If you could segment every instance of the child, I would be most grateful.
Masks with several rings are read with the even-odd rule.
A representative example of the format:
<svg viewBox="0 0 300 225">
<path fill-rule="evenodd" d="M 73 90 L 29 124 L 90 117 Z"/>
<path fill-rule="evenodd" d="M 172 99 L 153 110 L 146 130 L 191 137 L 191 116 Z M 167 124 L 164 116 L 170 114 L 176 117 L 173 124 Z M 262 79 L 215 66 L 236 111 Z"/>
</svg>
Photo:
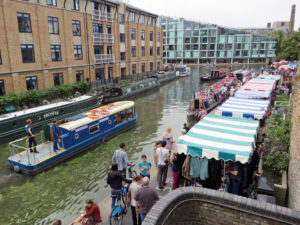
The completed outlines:
<svg viewBox="0 0 300 225">
<path fill-rule="evenodd" d="M 146 177 L 150 178 L 150 172 L 151 166 L 151 162 L 147 160 L 147 156 L 146 155 L 142 155 L 141 157 L 142 161 L 140 161 L 138 165 L 138 169 L 141 171 L 140 174 L 142 177 Z"/>
</svg>

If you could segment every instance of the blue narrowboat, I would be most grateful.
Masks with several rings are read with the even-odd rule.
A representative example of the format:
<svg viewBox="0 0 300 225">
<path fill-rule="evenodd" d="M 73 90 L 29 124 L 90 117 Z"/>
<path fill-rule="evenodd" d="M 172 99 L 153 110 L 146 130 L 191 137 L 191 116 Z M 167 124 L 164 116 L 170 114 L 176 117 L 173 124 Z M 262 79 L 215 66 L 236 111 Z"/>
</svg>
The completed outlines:
<svg viewBox="0 0 300 225">
<path fill-rule="evenodd" d="M 135 125 L 137 121 L 137 116 L 133 101 L 120 101 L 94 109 L 88 112 L 69 117 L 61 121 L 58 121 L 57 125 L 59 132 L 59 150 L 54 153 L 53 146 L 53 137 L 50 131 L 50 125 L 44 126 L 42 133 L 44 137 L 42 143 L 37 146 L 37 151 L 40 153 L 31 153 L 29 148 L 23 144 L 25 138 L 16 140 L 9 143 L 11 155 L 8 159 L 10 166 L 17 172 L 22 172 L 28 174 L 36 174 L 61 162 L 79 153 L 100 142 L 102 143 L 116 135 L 129 129 Z"/>
</svg>

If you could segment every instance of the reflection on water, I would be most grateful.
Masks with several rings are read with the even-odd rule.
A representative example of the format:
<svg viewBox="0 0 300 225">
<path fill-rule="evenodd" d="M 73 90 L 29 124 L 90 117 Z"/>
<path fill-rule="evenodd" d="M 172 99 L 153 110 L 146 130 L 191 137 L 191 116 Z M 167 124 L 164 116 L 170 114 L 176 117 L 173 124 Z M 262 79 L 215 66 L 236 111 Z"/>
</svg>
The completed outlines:
<svg viewBox="0 0 300 225">
<path fill-rule="evenodd" d="M 100 202 L 109 195 L 109 189 L 106 183 L 106 176 L 111 164 L 111 159 L 113 152 L 117 149 L 120 142 L 126 142 L 128 155 L 131 161 L 137 162 L 141 154 L 146 154 L 151 161 L 153 158 L 153 145 L 155 141 L 160 139 L 163 132 L 168 126 L 173 127 L 173 134 L 176 139 L 179 135 L 183 125 L 186 121 L 186 115 L 189 102 L 194 91 L 198 91 L 210 84 L 206 83 L 201 84 L 199 81 L 199 74 L 205 73 L 205 68 L 193 67 L 191 76 L 179 79 L 165 85 L 155 90 L 146 93 L 139 97 L 133 98 L 136 104 L 136 108 L 138 116 L 138 125 L 134 128 L 98 146 L 91 150 L 47 171 L 33 177 L 29 177 L 14 173 L 8 169 L 7 157 L 9 156 L 9 152 L 7 144 L 0 145 L 0 210 L 1 214 L 0 219 L 0 224 L 10 225 L 23 224 L 50 224 L 56 218 L 60 218 L 66 223 L 74 219 L 82 208 L 85 199 L 90 198 L 94 199 L 96 202 Z M 261 65 L 255 68 L 260 69 Z"/>
</svg>

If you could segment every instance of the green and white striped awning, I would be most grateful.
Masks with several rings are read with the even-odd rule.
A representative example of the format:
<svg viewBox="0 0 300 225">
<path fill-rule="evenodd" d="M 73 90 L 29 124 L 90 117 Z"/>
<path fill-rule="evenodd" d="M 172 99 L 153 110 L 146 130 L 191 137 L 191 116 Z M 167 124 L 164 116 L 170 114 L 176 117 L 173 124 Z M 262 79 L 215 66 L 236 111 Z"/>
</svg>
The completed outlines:
<svg viewBox="0 0 300 225">
<path fill-rule="evenodd" d="M 211 158 L 237 161 L 244 163 L 248 162 L 250 156 L 255 147 L 256 136 L 259 125 L 259 121 L 252 120 L 248 119 L 228 117 L 215 115 L 207 115 L 198 123 L 185 135 L 180 137 L 177 143 L 177 150 L 179 154 L 181 153 L 190 154 L 193 156 L 205 157 L 209 159 Z"/>
</svg>

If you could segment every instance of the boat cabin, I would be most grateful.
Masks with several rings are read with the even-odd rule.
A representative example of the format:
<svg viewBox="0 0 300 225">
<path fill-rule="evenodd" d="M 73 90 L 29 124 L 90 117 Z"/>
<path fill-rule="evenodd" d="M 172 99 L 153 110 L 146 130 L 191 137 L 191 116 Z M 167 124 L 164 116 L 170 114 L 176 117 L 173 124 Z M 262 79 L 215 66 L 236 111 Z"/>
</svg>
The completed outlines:
<svg viewBox="0 0 300 225">
<path fill-rule="evenodd" d="M 223 77 L 230 74 L 230 70 L 228 69 L 219 69 L 217 70 L 212 70 L 211 72 L 211 76 L 214 77 Z"/>
</svg>

